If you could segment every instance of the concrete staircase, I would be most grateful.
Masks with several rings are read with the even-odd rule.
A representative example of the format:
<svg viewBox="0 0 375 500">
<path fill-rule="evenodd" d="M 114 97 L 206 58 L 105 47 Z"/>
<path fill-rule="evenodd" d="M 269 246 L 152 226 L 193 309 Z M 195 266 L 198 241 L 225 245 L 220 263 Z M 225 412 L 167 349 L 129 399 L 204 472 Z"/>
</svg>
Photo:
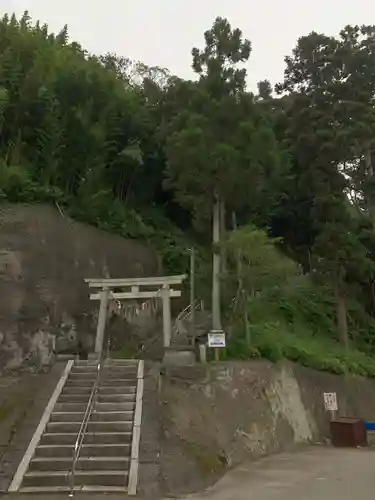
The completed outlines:
<svg viewBox="0 0 375 500">
<path fill-rule="evenodd" d="M 104 492 L 128 492 L 129 481 L 133 480 L 132 491 L 136 482 L 138 450 L 142 397 L 140 391 L 143 381 L 143 361 L 107 360 L 102 364 L 98 378 L 98 363 L 94 361 L 70 361 L 71 368 L 54 405 L 38 442 L 34 439 L 35 446 L 30 445 L 9 490 L 27 493 L 36 493 L 70 491 L 73 485 L 75 491 Z M 80 434 L 81 444 L 74 471 L 74 481 L 72 481 L 72 466 L 77 438 Z M 91 396 L 91 411 L 87 411 Z M 92 391 L 97 380 L 97 390 Z"/>
</svg>

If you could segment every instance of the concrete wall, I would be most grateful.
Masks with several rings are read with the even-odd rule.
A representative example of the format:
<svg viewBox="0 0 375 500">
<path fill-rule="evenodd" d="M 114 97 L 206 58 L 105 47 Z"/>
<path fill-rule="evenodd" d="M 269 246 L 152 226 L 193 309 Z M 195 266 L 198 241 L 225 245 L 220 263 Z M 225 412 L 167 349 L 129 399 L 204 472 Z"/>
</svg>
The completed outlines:
<svg viewBox="0 0 375 500">
<path fill-rule="evenodd" d="M 98 304 L 89 300 L 89 290 L 83 279 L 89 278 L 154 276 L 160 272 L 160 261 L 153 250 L 134 240 L 128 240 L 62 217 L 57 210 L 47 206 L 1 206 L 0 212 L 0 369 L 17 369 L 22 366 L 37 370 L 41 365 L 49 363 L 54 342 L 58 352 L 75 350 L 78 335 L 88 348 L 93 346 L 97 320 Z M 134 329 L 121 318 L 110 322 L 111 342 L 120 348 L 126 339 L 137 348 L 139 328 Z M 155 325 L 150 325 L 150 331 L 155 330 Z"/>
<path fill-rule="evenodd" d="M 180 368 L 169 369 L 161 379 L 160 407 L 161 415 L 161 453 L 162 489 L 165 494 L 176 494 L 196 491 L 214 482 L 229 468 L 246 460 L 258 458 L 265 454 L 292 448 L 312 442 L 325 443 L 329 435 L 329 416 L 325 413 L 323 403 L 323 392 L 337 392 L 341 415 L 375 419 L 375 381 L 358 378 L 345 378 L 307 369 L 288 363 L 275 364 L 260 362 L 238 362 L 211 364 L 206 367 Z"/>
</svg>

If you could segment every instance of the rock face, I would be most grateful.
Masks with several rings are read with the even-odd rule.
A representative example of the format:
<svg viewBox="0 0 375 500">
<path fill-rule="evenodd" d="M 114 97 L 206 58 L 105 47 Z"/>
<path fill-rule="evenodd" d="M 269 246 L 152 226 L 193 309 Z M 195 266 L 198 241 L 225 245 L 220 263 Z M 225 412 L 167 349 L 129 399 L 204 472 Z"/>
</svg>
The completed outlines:
<svg viewBox="0 0 375 500">
<path fill-rule="evenodd" d="M 0 214 L 0 369 L 17 369 L 22 366 L 38 368 L 49 363 L 53 347 L 58 352 L 66 352 L 75 348 L 78 336 L 89 350 L 93 345 L 98 309 L 98 304 L 89 300 L 88 288 L 84 281 L 85 278 L 112 277 L 133 277 L 157 275 L 160 271 L 159 259 L 153 250 L 133 240 L 127 240 L 65 218 L 56 210 L 47 206 L 17 206 L 1 206 Z M 126 321 L 119 319 L 109 326 L 120 343 L 126 336 Z"/>
</svg>

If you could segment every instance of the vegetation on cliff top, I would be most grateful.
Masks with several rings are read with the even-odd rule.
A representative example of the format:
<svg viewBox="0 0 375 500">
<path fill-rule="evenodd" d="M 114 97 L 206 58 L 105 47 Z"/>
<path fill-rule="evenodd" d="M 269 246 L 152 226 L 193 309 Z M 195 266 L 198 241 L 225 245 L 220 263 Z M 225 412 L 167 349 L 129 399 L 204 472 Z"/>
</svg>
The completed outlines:
<svg viewBox="0 0 375 500">
<path fill-rule="evenodd" d="M 199 294 L 205 294 L 212 250 L 222 254 L 223 307 L 228 325 L 233 325 L 228 356 L 262 355 L 275 359 L 284 356 L 321 369 L 375 375 L 375 365 L 363 353 L 373 353 L 375 334 L 375 181 L 373 164 L 375 127 L 375 26 L 346 26 L 336 38 L 314 32 L 298 40 L 292 55 L 286 58 L 285 79 L 273 88 L 267 80 L 259 83 L 257 96 L 247 90 L 245 64 L 251 56 L 251 43 L 225 19 L 217 18 L 211 30 L 206 31 L 204 48 L 191 50 L 197 81 L 183 81 L 162 68 L 151 68 L 114 54 L 92 55 L 69 39 L 66 26 L 59 34 L 51 34 L 47 26 L 32 23 L 27 13 L 20 20 L 6 15 L 0 22 L 0 199 L 4 202 L 52 202 L 77 219 L 130 238 L 142 239 L 158 247 L 169 272 L 181 272 L 188 268 L 188 248 L 193 244 L 198 250 Z M 210 233 L 212 205 L 220 205 L 220 224 L 223 236 L 220 248 L 212 248 Z"/>
</svg>

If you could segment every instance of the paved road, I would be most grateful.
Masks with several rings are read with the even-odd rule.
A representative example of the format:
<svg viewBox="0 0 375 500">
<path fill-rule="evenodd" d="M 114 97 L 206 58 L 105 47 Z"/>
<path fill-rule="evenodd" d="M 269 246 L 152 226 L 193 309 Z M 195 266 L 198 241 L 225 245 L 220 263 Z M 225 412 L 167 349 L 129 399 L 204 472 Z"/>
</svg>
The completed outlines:
<svg viewBox="0 0 375 500">
<path fill-rule="evenodd" d="M 277 455 L 236 469 L 229 473 L 211 489 L 202 494 L 191 495 L 186 499 L 193 500 L 348 500 L 373 500 L 375 496 L 375 449 L 354 449 L 344 450 L 321 447 L 310 449 L 301 453 Z"/>
</svg>

